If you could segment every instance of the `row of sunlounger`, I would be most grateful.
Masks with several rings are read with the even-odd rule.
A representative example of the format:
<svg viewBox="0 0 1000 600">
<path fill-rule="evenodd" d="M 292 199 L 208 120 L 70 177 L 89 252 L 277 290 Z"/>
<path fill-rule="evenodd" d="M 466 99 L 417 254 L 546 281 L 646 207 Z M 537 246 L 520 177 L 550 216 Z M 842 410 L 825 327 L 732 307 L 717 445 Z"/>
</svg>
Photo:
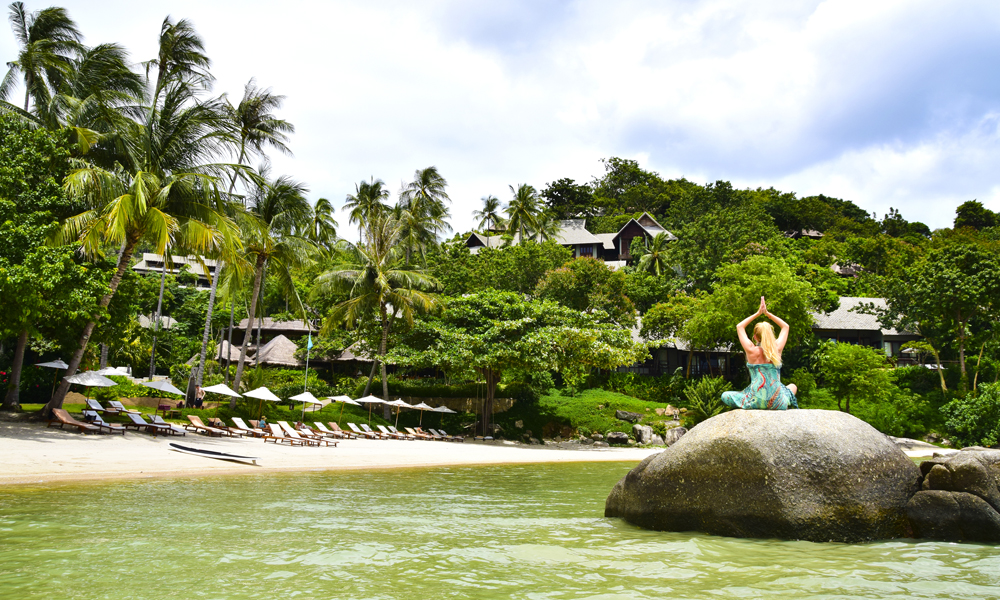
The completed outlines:
<svg viewBox="0 0 1000 600">
<path fill-rule="evenodd" d="M 84 421 L 77 420 L 63 409 L 54 409 L 48 427 L 58 426 L 62 428 L 67 425 L 78 428 L 81 433 L 109 434 L 124 433 L 130 428 L 156 435 L 175 435 L 184 436 L 189 431 L 215 436 L 262 437 L 265 442 L 286 443 L 291 445 L 336 446 L 336 439 L 356 439 L 360 437 L 371 439 L 430 440 L 460 442 L 465 440 L 462 436 L 452 436 L 440 430 L 404 427 L 405 433 L 392 426 L 377 425 L 378 431 L 372 430 L 367 424 L 347 423 L 351 431 L 343 431 L 336 422 L 328 422 L 329 428 L 321 422 L 314 422 L 315 428 L 299 423 L 296 429 L 284 421 L 266 425 L 267 429 L 258 428 L 259 422 L 251 420 L 249 426 L 240 417 L 232 417 L 234 427 L 227 426 L 221 419 L 210 418 L 207 425 L 197 415 L 188 415 L 189 424 L 182 427 L 165 421 L 158 415 L 146 415 L 151 421 L 147 421 L 136 411 L 123 408 L 114 412 L 87 403 L 90 408 L 83 411 Z M 105 413 L 126 415 L 130 423 L 120 424 L 106 422 L 98 412 L 98 408 Z"/>
</svg>

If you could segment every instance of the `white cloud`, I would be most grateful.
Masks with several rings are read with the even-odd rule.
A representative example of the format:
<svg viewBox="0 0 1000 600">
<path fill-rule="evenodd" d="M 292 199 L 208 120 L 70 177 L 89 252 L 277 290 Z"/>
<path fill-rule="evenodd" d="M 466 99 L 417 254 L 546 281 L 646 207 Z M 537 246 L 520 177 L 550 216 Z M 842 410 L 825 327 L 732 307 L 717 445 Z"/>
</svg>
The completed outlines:
<svg viewBox="0 0 1000 600">
<path fill-rule="evenodd" d="M 482 4 L 445 0 L 421 3 L 319 2 L 143 2 L 70 0 L 63 2 L 91 42 L 120 41 L 140 60 L 153 56 L 160 21 L 166 14 L 192 20 L 205 40 L 218 81 L 216 91 L 238 96 L 250 76 L 288 98 L 282 114 L 298 126 L 293 141 L 294 158 L 274 157 L 275 170 L 309 183 L 313 197 L 327 197 L 339 204 L 359 180 L 379 176 L 394 190 L 418 168 L 436 164 L 451 184 L 455 229 L 466 230 L 481 195 L 509 196 L 507 185 L 528 182 L 539 187 L 562 176 L 585 180 L 601 173 L 600 157 L 636 157 L 663 174 L 700 180 L 729 179 L 738 185 L 771 185 L 802 194 L 822 193 L 852 199 L 867 210 L 884 214 L 890 204 L 933 227 L 949 225 L 955 205 L 974 196 L 998 209 L 996 115 L 1000 108 L 1000 82 L 991 76 L 1000 47 L 1000 5 L 986 0 L 957 4 L 920 1 L 863 2 L 859 0 L 740 2 L 725 0 L 661 2 L 536 1 Z M 14 53 L 12 36 L 0 33 L 0 60 L 7 61 Z M 29 2 L 31 10 L 49 4 Z"/>
</svg>

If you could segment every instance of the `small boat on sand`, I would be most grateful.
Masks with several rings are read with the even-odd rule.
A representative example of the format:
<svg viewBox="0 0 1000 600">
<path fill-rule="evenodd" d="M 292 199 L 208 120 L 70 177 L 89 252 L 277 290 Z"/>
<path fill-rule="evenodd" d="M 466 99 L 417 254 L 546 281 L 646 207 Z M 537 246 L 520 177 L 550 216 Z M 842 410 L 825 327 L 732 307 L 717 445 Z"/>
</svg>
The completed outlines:
<svg viewBox="0 0 1000 600">
<path fill-rule="evenodd" d="M 251 457 L 232 454 L 184 446 L 176 443 L 170 443 L 171 449 L 179 452 L 208 458 L 238 462 L 257 464 L 258 457 Z"/>
</svg>

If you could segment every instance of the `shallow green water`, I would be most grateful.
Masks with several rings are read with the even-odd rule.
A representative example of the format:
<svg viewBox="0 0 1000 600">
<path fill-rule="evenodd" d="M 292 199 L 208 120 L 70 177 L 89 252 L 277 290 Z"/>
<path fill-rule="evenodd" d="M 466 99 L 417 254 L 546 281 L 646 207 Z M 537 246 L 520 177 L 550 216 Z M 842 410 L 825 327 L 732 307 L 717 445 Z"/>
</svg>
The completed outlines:
<svg viewBox="0 0 1000 600">
<path fill-rule="evenodd" d="M 644 531 L 602 516 L 606 492 L 633 464 L 591 464 L 450 468 L 362 473 L 327 473 L 148 481 L 25 489 L 0 489 L 0 598 L 408 598 L 733 598 L 1000 598 L 1000 547 L 905 541 L 858 545 L 746 540 Z"/>
</svg>

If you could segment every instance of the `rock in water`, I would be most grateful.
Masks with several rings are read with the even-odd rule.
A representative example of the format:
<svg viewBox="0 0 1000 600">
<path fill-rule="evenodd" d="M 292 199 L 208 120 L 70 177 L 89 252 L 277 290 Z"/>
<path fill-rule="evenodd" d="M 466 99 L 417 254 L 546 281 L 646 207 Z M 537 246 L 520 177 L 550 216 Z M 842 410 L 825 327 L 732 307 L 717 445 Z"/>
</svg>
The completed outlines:
<svg viewBox="0 0 1000 600">
<path fill-rule="evenodd" d="M 618 482 L 607 499 L 605 516 L 622 518 L 641 527 L 669 531 L 695 531 L 728 536 L 853 542 L 911 536 L 904 507 L 920 486 L 920 470 L 889 438 L 859 419 L 842 412 L 817 410 L 764 411 L 760 410 L 733 410 L 700 423 L 663 452 L 647 458 Z"/>
<path fill-rule="evenodd" d="M 920 491 L 912 498 L 907 506 L 907 512 L 916 534 L 920 537 L 939 539 L 1000 542 L 1000 451 L 993 450 L 964 448 L 962 452 L 946 457 L 932 459 L 921 463 L 920 469 L 924 476 Z"/>
</svg>

